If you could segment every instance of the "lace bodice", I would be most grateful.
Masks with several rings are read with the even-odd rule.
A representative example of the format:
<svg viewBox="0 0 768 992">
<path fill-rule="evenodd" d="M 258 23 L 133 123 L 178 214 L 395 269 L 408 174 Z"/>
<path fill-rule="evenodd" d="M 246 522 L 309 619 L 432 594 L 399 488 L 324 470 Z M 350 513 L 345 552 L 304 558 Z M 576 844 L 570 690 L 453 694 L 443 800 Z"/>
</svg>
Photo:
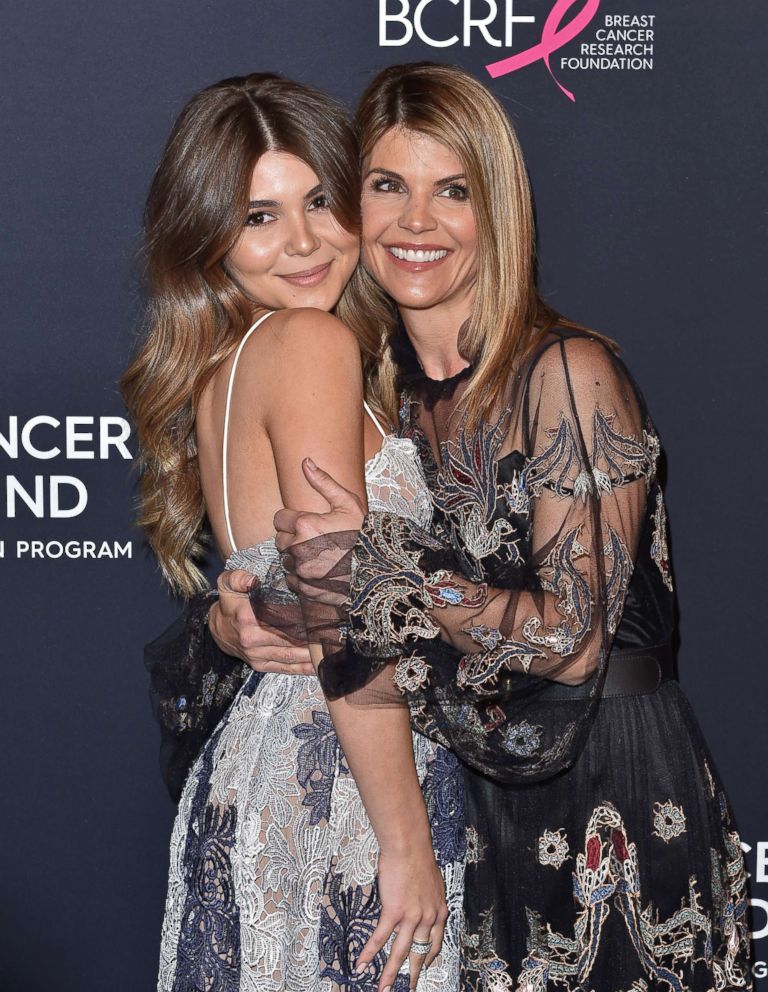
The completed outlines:
<svg viewBox="0 0 768 992">
<path fill-rule="evenodd" d="M 411 439 L 386 435 L 383 439 L 381 448 L 365 465 L 367 497 L 370 511 L 391 513 L 406 518 L 423 528 L 428 528 L 432 515 L 432 503 L 415 444 Z M 280 557 L 273 539 L 269 539 L 247 548 L 234 551 L 226 560 L 225 567 L 230 570 L 241 569 L 251 572 L 263 581 Z"/>
</svg>

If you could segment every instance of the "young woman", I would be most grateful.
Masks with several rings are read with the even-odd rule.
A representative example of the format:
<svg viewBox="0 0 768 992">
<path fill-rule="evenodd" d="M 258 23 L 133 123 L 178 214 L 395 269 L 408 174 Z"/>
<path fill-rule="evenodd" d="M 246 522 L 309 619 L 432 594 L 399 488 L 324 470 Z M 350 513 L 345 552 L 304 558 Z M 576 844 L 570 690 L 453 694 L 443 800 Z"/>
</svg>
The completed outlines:
<svg viewBox="0 0 768 992">
<path fill-rule="evenodd" d="M 342 618 L 348 631 L 347 652 L 330 655 L 319 668 L 328 695 L 359 699 L 366 682 L 403 693 L 416 726 L 460 755 L 467 789 L 469 845 L 464 948 L 465 989 L 665 991 L 751 988 L 745 866 L 727 801 L 697 724 L 674 673 L 671 651 L 673 596 L 664 501 L 656 472 L 660 443 L 641 396 L 611 342 L 556 317 L 535 294 L 531 198 L 519 146 L 507 118 L 491 94 L 468 74 L 449 66 L 417 65 L 388 68 L 369 86 L 358 111 L 363 161 L 363 259 L 367 275 L 352 284 L 351 321 L 362 341 L 379 341 L 379 362 L 366 370 L 372 394 L 391 417 L 400 403 L 401 434 L 418 445 L 435 510 L 428 528 L 390 513 L 367 512 L 308 446 L 307 481 L 332 504 L 325 515 L 287 508 L 276 516 L 277 546 L 290 552 L 292 587 L 300 590 L 307 615 L 339 601 L 338 583 L 328 594 L 315 548 L 352 550 L 351 578 Z"/>
<path fill-rule="evenodd" d="M 282 575 L 271 518 L 284 501 L 328 506 L 306 485 L 299 464 L 309 444 L 364 503 L 363 456 L 371 505 L 402 512 L 427 525 L 431 507 L 411 442 L 387 436 L 370 411 L 364 422 L 359 346 L 349 330 L 332 315 L 357 262 L 359 250 L 359 187 L 354 133 L 344 111 L 323 94 L 271 75 L 253 75 L 223 81 L 194 96 L 177 119 L 152 184 L 145 214 L 150 297 L 145 341 L 122 382 L 126 400 L 137 426 L 143 470 L 141 520 L 171 586 L 188 595 L 204 585 L 196 562 L 206 519 L 228 565 L 264 579 Z M 426 738 L 411 734 L 407 712 L 389 707 L 365 712 L 341 700 L 326 707 L 316 676 L 272 674 L 251 674 L 198 757 L 183 790 L 173 834 L 158 989 L 209 992 L 403 988 L 458 989 L 457 945 L 463 869 L 463 821 L 456 760 Z M 195 702 L 179 694 L 174 705 L 184 719 Z M 396 929 L 388 954 L 378 953 Z M 397 977 L 404 961 L 411 972 Z"/>
</svg>

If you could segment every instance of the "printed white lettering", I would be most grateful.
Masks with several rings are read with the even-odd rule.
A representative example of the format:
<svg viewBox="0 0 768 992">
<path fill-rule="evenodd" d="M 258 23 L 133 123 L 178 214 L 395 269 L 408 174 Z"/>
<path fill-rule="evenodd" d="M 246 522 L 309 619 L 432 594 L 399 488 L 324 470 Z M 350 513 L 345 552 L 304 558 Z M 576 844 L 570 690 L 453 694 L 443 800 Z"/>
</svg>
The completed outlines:
<svg viewBox="0 0 768 992">
<path fill-rule="evenodd" d="M 61 452 L 60 448 L 56 447 L 45 450 L 36 448 L 31 439 L 32 431 L 38 426 L 44 424 L 54 427 L 60 427 L 60 421 L 52 417 L 41 415 L 32 418 L 23 426 L 21 437 L 21 441 L 24 451 L 36 458 L 41 459 L 49 459 L 58 456 Z"/>
<path fill-rule="evenodd" d="M 463 45 L 468 48 L 471 43 L 471 31 L 473 27 L 479 28 L 488 44 L 497 47 L 501 47 L 501 41 L 493 37 L 488 30 L 487 25 L 493 22 L 497 16 L 498 10 L 495 0 L 484 0 L 488 8 L 487 14 L 485 18 L 473 18 L 471 11 L 472 0 L 464 0 L 465 11 L 464 18 Z"/>
<path fill-rule="evenodd" d="M 752 915 L 753 925 L 757 926 L 757 914 L 756 910 L 760 909 L 765 915 L 765 923 L 762 928 L 754 931 L 751 935 L 753 940 L 757 940 L 768 937 L 768 901 L 754 898 L 750 900 L 750 905 L 752 909 Z"/>
<path fill-rule="evenodd" d="M 87 489 L 80 479 L 69 476 L 50 476 L 50 517 L 55 518 L 68 518 L 78 516 L 87 507 L 88 497 Z M 78 501 L 74 507 L 64 508 L 60 506 L 60 491 L 62 486 L 72 487 L 78 491 Z"/>
<path fill-rule="evenodd" d="M 31 496 L 15 476 L 8 476 L 6 480 L 6 515 L 9 519 L 16 518 L 17 496 L 37 518 L 43 518 L 45 510 L 44 488 L 44 476 L 35 476 L 35 496 Z"/>
<path fill-rule="evenodd" d="M 439 0 L 444 8 L 446 2 L 461 10 L 461 35 L 456 33 L 444 38 L 434 37 L 424 23 L 429 7 L 438 0 L 419 0 L 412 8 L 409 0 L 379 0 L 379 43 L 381 47 L 403 46 L 412 41 L 414 34 L 425 44 L 434 48 L 445 48 L 461 43 L 468 48 L 479 33 L 486 44 L 496 47 L 511 47 L 513 42 L 513 28 L 516 23 L 536 23 L 535 15 L 519 15 L 514 12 L 514 0 L 504 0 L 504 8 L 502 16 L 499 0 Z M 503 20 L 503 43 L 501 37 Z"/>
</svg>

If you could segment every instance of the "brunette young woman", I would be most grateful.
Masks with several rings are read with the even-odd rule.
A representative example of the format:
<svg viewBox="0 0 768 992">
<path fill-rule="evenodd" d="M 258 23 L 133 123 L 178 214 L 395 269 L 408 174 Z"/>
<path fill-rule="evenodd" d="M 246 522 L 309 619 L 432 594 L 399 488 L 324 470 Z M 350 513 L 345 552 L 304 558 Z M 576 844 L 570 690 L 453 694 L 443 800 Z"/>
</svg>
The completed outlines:
<svg viewBox="0 0 768 992">
<path fill-rule="evenodd" d="M 343 618 L 348 651 L 327 657 L 318 670 L 327 694 L 365 703 L 366 695 L 401 692 L 416 727 L 460 755 L 466 787 L 469 844 L 462 988 L 478 991 L 702 992 L 751 988 L 745 866 L 727 800 L 689 704 L 675 678 L 671 649 L 673 593 L 664 498 L 656 474 L 660 443 L 640 393 L 610 341 L 562 320 L 535 293 L 531 195 L 517 138 L 499 104 L 481 84 L 459 69 L 425 64 L 387 68 L 362 97 L 358 115 L 363 161 L 363 262 L 367 275 L 352 285 L 352 324 L 362 342 L 378 342 L 378 360 L 365 366 L 370 392 L 391 418 L 400 407 L 400 433 L 418 446 L 435 510 L 427 529 L 389 512 L 367 512 L 308 446 L 306 479 L 332 506 L 326 514 L 284 508 L 276 517 L 278 547 L 287 551 L 307 615 L 340 597 L 322 578 L 331 545 L 353 559 Z M 236 614 L 225 596 L 222 617 Z"/>
<path fill-rule="evenodd" d="M 149 293 L 146 336 L 123 380 L 124 395 L 137 427 L 143 472 L 141 520 L 169 584 L 187 596 L 205 585 L 197 564 L 202 539 L 209 529 L 228 565 L 262 579 L 282 574 L 271 520 L 283 503 L 328 507 L 301 475 L 301 458 L 310 447 L 365 504 L 364 457 L 370 505 L 403 513 L 428 526 L 430 505 L 413 444 L 389 436 L 364 402 L 358 341 L 332 314 L 359 259 L 359 183 L 353 130 L 343 110 L 322 93 L 268 74 L 222 80 L 192 98 L 176 121 L 153 181 L 145 213 Z M 458 989 L 458 934 L 463 866 L 461 806 L 448 795 L 460 783 L 455 759 L 437 744 L 411 732 L 407 712 L 390 707 L 364 711 L 342 700 L 326 705 L 315 674 L 292 677 L 274 671 L 250 675 L 203 749 L 183 788 L 173 834 L 158 988 L 162 992 L 362 989 Z M 181 694 L 172 701 L 182 727 L 200 702 Z"/>
</svg>

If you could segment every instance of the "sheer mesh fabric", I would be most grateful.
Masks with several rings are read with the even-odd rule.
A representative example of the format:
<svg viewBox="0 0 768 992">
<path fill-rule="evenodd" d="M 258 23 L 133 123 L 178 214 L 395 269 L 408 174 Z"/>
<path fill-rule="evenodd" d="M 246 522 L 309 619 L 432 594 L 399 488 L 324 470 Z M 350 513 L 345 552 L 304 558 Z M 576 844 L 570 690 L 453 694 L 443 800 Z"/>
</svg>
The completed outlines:
<svg viewBox="0 0 768 992">
<path fill-rule="evenodd" d="M 640 397 L 623 365 L 602 341 L 579 332 L 556 330 L 544 338 L 524 369 L 510 375 L 507 397 L 496 415 L 470 430 L 460 404 L 470 376 L 467 372 L 441 383 L 413 373 L 403 397 L 401 431 L 417 445 L 435 508 L 428 530 L 390 512 L 369 511 L 359 534 L 334 534 L 293 549 L 291 565 L 304 583 L 303 607 L 307 629 L 321 632 L 328 649 L 320 673 L 325 692 L 365 703 L 402 700 L 419 729 L 453 748 L 469 765 L 500 781 L 515 782 L 550 776 L 570 764 L 581 747 L 599 700 L 611 641 L 620 620 L 650 490 L 655 477 L 658 442 Z M 333 592 L 317 602 L 317 589 Z M 348 580 L 346 605 L 338 605 Z M 569 695 L 561 686 L 583 686 Z"/>
</svg>

